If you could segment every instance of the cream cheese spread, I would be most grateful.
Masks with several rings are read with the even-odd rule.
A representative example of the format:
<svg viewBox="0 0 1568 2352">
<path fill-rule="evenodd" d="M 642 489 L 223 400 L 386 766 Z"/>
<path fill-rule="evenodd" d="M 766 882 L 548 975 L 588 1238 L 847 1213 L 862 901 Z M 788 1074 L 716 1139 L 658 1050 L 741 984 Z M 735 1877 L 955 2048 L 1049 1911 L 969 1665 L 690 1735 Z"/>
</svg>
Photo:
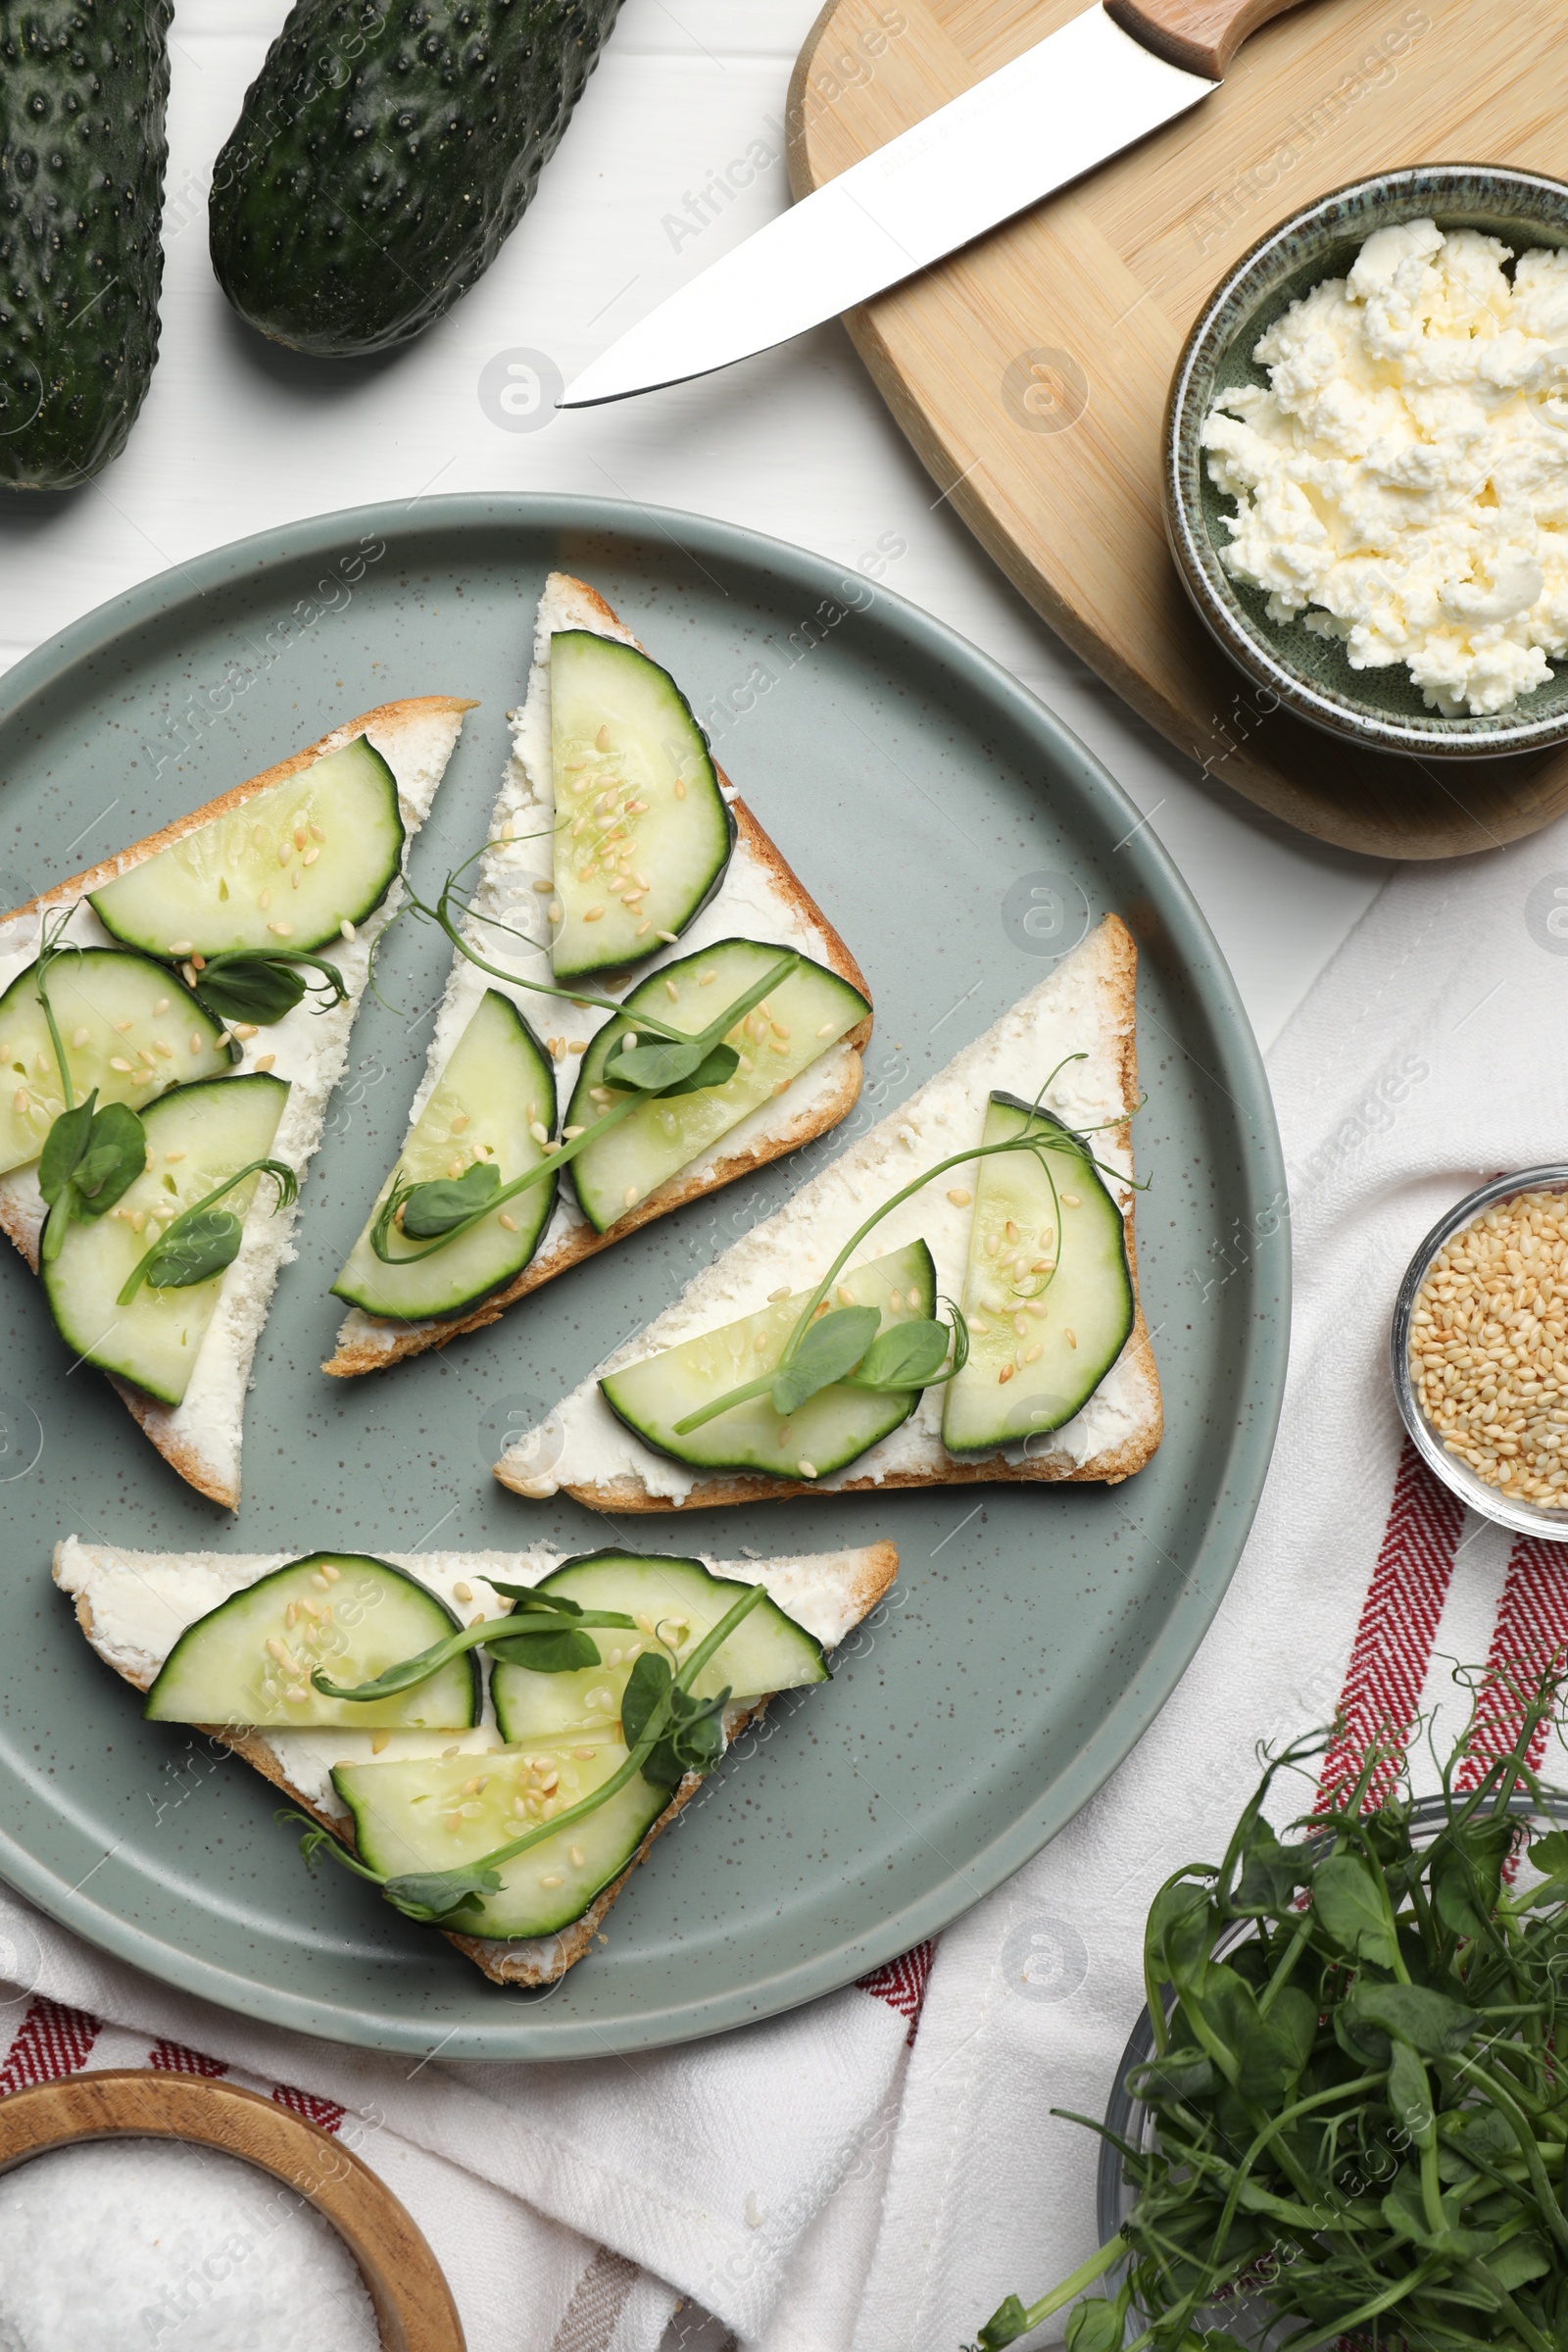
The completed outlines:
<svg viewBox="0 0 1568 2352">
<path fill-rule="evenodd" d="M 1494 238 L 1420 220 L 1374 232 L 1347 276 L 1321 282 L 1261 336 L 1252 353 L 1269 384 L 1238 387 L 1219 397 L 1201 431 L 1212 481 L 1238 504 L 1221 561 L 1234 579 L 1266 592 L 1269 616 L 1344 642 L 1352 669 L 1405 665 L 1428 707 L 1446 715 L 1501 713 L 1553 677 L 1550 662 L 1568 653 L 1568 249 L 1535 249 L 1517 256 Z"/>
</svg>

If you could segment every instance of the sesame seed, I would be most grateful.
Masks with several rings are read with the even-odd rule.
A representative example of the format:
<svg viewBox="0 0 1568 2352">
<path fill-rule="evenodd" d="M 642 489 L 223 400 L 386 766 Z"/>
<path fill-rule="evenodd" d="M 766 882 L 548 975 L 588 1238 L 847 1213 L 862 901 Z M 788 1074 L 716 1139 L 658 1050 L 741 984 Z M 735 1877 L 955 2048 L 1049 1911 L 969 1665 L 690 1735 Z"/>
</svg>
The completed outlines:
<svg viewBox="0 0 1568 2352">
<path fill-rule="evenodd" d="M 664 990 L 667 997 L 673 1002 L 678 1001 L 678 988 L 674 981 L 666 978 L 664 982 Z"/>
<path fill-rule="evenodd" d="M 602 918 L 605 911 L 603 905 L 597 905 L 585 910 L 583 917 L 584 922 L 592 922 Z"/>
<path fill-rule="evenodd" d="M 453 1592 L 455 1598 L 464 1603 L 469 1603 L 473 1597 L 472 1590 L 466 1583 L 461 1581 L 454 1584 Z"/>
<path fill-rule="evenodd" d="M 786 1285 L 768 1293 L 769 1302 L 777 1302 L 785 1299 L 791 1295 Z"/>
<path fill-rule="evenodd" d="M 1080 1197 L 1073 1193 L 1063 1192 L 1060 1196 L 1062 1205 L 1068 1208 L 1075 1208 L 1081 1204 Z"/>
<path fill-rule="evenodd" d="M 516 1233 L 519 1229 L 517 1222 L 508 1212 L 502 1211 L 499 1215 L 498 1221 L 503 1228 L 513 1233 Z"/>
<path fill-rule="evenodd" d="M 1014 1372 L 1014 1366 L 1010 1363 L 1006 1363 L 1001 1370 L 998 1377 L 1000 1385 L 1004 1385 L 1012 1379 Z"/>
<path fill-rule="evenodd" d="M 804 1479 L 814 1480 L 818 1474 L 815 1465 L 803 1458 L 798 1463 L 798 1474 Z"/>
<path fill-rule="evenodd" d="M 122 1035 L 129 1031 L 133 1024 L 129 1018 L 113 1024 L 116 1033 Z"/>
<path fill-rule="evenodd" d="M 573 1039 L 568 1042 L 567 1051 L 573 1054 L 583 1054 L 588 1049 L 588 1041 L 583 1039 Z"/>
<path fill-rule="evenodd" d="M 275 1054 L 268 1053 L 257 1057 L 253 1067 L 260 1072 L 271 1071 L 275 1062 Z"/>
<path fill-rule="evenodd" d="M 254 1024 L 237 1022 L 232 1025 L 232 1034 L 234 1038 L 246 1042 L 258 1034 L 258 1026 Z"/>
<path fill-rule="evenodd" d="M 717 977 L 716 972 L 710 969 L 699 975 L 699 986 L 704 987 L 713 984 Z"/>
<path fill-rule="evenodd" d="M 128 1060 L 120 1056 L 111 1057 L 109 1066 L 118 1072 L 129 1075 L 132 1065 Z M 193 1038 L 192 1051 L 199 1052 L 201 1042 L 199 1038 Z"/>
<path fill-rule="evenodd" d="M 651 918 L 640 923 L 633 936 L 640 938 L 646 935 L 652 927 Z"/>
<path fill-rule="evenodd" d="M 1062 1333 L 1069 1347 L 1076 1350 L 1078 1344 L 1075 1332 L 1070 1327 L 1066 1327 Z"/>
<path fill-rule="evenodd" d="M 171 943 L 168 953 L 174 957 L 186 957 L 192 954 L 194 942 L 187 940 Z"/>
<path fill-rule="evenodd" d="M 640 1197 L 639 1189 L 635 1186 L 628 1186 L 623 1195 L 623 1205 L 628 1208 L 636 1203 Z"/>
<path fill-rule="evenodd" d="M 674 944 L 678 936 L 675 932 L 664 930 L 659 930 L 656 935 L 666 944 Z"/>
<path fill-rule="evenodd" d="M 548 1131 L 538 1119 L 534 1117 L 529 1126 L 529 1134 L 536 1144 L 542 1145 L 548 1141 Z"/>
<path fill-rule="evenodd" d="M 683 778 L 677 777 L 674 782 L 673 788 L 674 796 L 678 799 L 685 799 L 687 789 Z"/>
<path fill-rule="evenodd" d="M 187 1154 L 183 1149 L 175 1148 L 165 1152 L 164 1156 L 167 1163 L 173 1163 L 182 1161 Z"/>
<path fill-rule="evenodd" d="M 347 942 L 353 942 L 357 936 L 355 925 L 348 918 L 344 918 L 340 921 L 339 930 L 340 937 Z"/>
<path fill-rule="evenodd" d="M 592 1760 L 597 1752 L 590 1747 L 578 1747 L 573 1749 L 572 1754 L 578 1760 Z"/>
<path fill-rule="evenodd" d="M 291 937 L 293 928 L 291 924 L 280 921 L 273 921 L 269 923 L 268 928 L 270 933 L 281 938 Z"/>
<path fill-rule="evenodd" d="M 319 844 L 324 844 L 326 838 L 323 828 L 314 820 L 309 823 L 309 833 L 313 840 Z"/>
<path fill-rule="evenodd" d="M 470 1124 L 470 1114 L 464 1112 L 459 1112 L 451 1121 L 451 1133 L 456 1134 L 460 1133 Z"/>
<path fill-rule="evenodd" d="M 585 1858 L 584 1852 L 579 1846 L 573 1845 L 568 1852 L 569 1861 L 573 1867 L 579 1869 L 584 1866 Z"/>
<path fill-rule="evenodd" d="M 29 1098 L 24 1089 L 18 1089 L 14 1095 L 13 1103 L 14 1113 L 18 1115 L 24 1114 L 29 1106 Z"/>
<path fill-rule="evenodd" d="M 389 1742 L 391 1733 L 384 1728 L 372 1732 L 370 1743 L 372 1755 L 382 1753 Z"/>
<path fill-rule="evenodd" d="M 277 859 L 280 867 L 287 867 L 293 856 L 293 844 L 285 840 L 279 847 L 277 853 Z"/>
<path fill-rule="evenodd" d="M 789 1078 L 782 1078 L 774 1082 L 770 1091 L 775 1098 L 787 1092 L 792 1082 Z"/>
<path fill-rule="evenodd" d="M 85 1027 L 78 1027 L 73 1034 L 71 1043 L 75 1048 L 81 1048 L 89 1042 L 90 1031 Z"/>
<path fill-rule="evenodd" d="M 1039 1360 L 1043 1353 L 1044 1342 L 1036 1342 L 1024 1351 L 1022 1359 L 1023 1363 L 1028 1364 Z"/>
<path fill-rule="evenodd" d="M 841 1304 L 847 1306 L 855 1304 L 854 1296 L 846 1284 L 841 1283 L 837 1285 L 835 1295 Z"/>
<path fill-rule="evenodd" d="M 540 1883 L 541 1886 L 547 1888 L 559 1887 L 563 1883 L 563 1875 L 558 1873 L 541 1876 Z"/>
<path fill-rule="evenodd" d="M 170 1009 L 171 1000 L 166 997 L 162 997 L 155 1002 L 152 1009 L 155 1015 L 161 1015 Z"/>
<path fill-rule="evenodd" d="M 950 1188 L 946 1196 L 952 1204 L 960 1207 L 969 1205 L 972 1200 L 972 1194 L 966 1187 Z"/>
</svg>

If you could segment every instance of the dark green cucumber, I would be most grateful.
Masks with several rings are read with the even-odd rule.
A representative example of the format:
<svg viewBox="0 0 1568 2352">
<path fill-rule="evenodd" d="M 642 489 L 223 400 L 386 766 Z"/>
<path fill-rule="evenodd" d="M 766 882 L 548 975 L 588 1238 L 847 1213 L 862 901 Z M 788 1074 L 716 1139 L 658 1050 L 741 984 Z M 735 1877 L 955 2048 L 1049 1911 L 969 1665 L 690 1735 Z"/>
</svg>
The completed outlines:
<svg viewBox="0 0 1568 2352">
<path fill-rule="evenodd" d="M 729 1082 L 666 1100 L 650 1101 L 570 1164 L 578 1200 L 595 1229 L 603 1232 L 650 1193 L 707 1152 L 739 1122 L 785 1092 L 790 1082 L 870 1014 L 866 999 L 827 967 L 807 959 L 727 1036 L 743 1058 Z M 644 1008 L 674 1028 L 694 1033 L 707 1026 L 726 1001 L 735 1001 L 778 959 L 782 949 L 748 940 L 729 940 L 659 968 L 624 1000 L 625 1015 L 598 1031 L 583 1058 L 565 1123 L 586 1125 L 616 1098 L 602 1083 L 607 1058 Z"/>
<path fill-rule="evenodd" d="M 428 1100 L 332 1292 L 371 1315 L 395 1319 L 419 1319 L 456 1313 L 489 1295 L 526 1267 L 543 1238 L 556 1200 L 559 1178 L 544 1177 L 448 1246 L 401 1268 L 378 1257 L 369 1241 L 376 1215 L 394 1180 L 411 1183 L 460 1176 L 479 1158 L 497 1167 L 503 1185 L 540 1163 L 543 1153 L 536 1130 L 548 1137 L 556 1121 L 556 1089 L 552 1062 L 527 1022 L 508 998 L 488 990 L 461 1037 Z M 391 1247 L 412 1252 L 423 1244 L 405 1244 L 395 1235 Z"/>
<path fill-rule="evenodd" d="M 1134 1325 L 1135 1299 L 1121 1212 L 1103 1182 L 1054 1118 L 1004 1093 L 991 1094 L 983 1142 L 998 1143 L 1024 1132 L 1031 1122 L 1063 1139 L 1046 1152 L 1051 1177 L 1033 1152 L 997 1153 L 978 1162 L 963 1309 L 971 1332 L 968 1363 L 945 1391 L 942 1441 L 956 1453 L 1013 1445 L 1062 1426 L 1085 1405 L 1117 1358 Z"/>
<path fill-rule="evenodd" d="M 473 1652 L 453 1659 L 419 1686 L 390 1698 L 363 1703 L 330 1698 L 314 1688 L 310 1676 L 319 1666 L 340 1684 L 367 1682 L 398 1662 L 448 1638 L 462 1623 L 435 1593 L 388 1562 L 367 1555 L 321 1551 L 269 1573 L 220 1603 L 181 1633 L 148 1693 L 144 1712 L 149 1719 L 227 1726 L 465 1730 L 479 1721 L 482 1682 Z"/>
<path fill-rule="evenodd" d="M 636 648 L 586 630 L 568 630 L 551 637 L 552 763 L 555 803 L 555 888 L 560 910 L 552 952 L 556 978 L 564 981 L 622 970 L 683 932 L 722 881 L 735 844 L 735 821 L 722 794 L 704 734 L 674 679 Z"/>
<path fill-rule="evenodd" d="M 217 1042 L 223 1031 L 181 981 L 157 961 L 120 950 L 87 948 L 55 960 L 46 983 L 78 1103 L 96 1088 L 99 1103 L 123 1102 L 137 1109 L 177 1082 L 204 1078 L 230 1066 L 230 1051 Z M 20 973 L 0 999 L 0 1173 L 38 1158 L 51 1124 L 65 1106 L 60 1074 L 32 964 Z"/>
<path fill-rule="evenodd" d="M 638 1619 L 637 1632 L 594 1631 L 602 1661 L 594 1670 L 544 1674 L 499 1661 L 492 1669 L 491 1691 L 499 1728 L 507 1742 L 530 1744 L 579 1732 L 599 1739 L 616 1732 L 623 1690 L 637 1655 L 663 1642 L 681 1660 L 745 1593 L 747 1585 L 718 1578 L 694 1559 L 639 1555 L 610 1549 L 564 1563 L 539 1584 L 538 1591 L 563 1593 L 585 1609 L 622 1612 Z M 828 1672 L 820 1643 L 770 1598 L 754 1609 L 703 1669 L 692 1688 L 697 1697 L 711 1697 L 726 1688 L 739 1699 L 826 1681 Z"/>
<path fill-rule="evenodd" d="M 405 837 L 395 778 L 385 760 L 363 735 L 194 830 L 91 894 L 91 904 L 112 936 L 153 955 L 176 960 L 232 949 L 312 951 L 339 941 L 345 923 L 358 924 L 380 903 L 400 869 Z"/>
<path fill-rule="evenodd" d="M 234 1172 L 270 1152 L 289 1089 L 270 1073 L 256 1072 L 177 1087 L 143 1108 L 149 1164 L 108 1214 L 89 1223 L 72 1222 L 59 1254 L 39 1265 L 48 1301 L 60 1335 L 78 1357 L 129 1381 L 163 1402 L 176 1406 L 184 1396 L 226 1274 L 220 1273 L 186 1287 L 156 1289 L 144 1282 L 129 1304 L 119 1304 L 119 1293 L 161 1230 Z M 227 1195 L 220 1205 L 243 1219 L 259 1181 L 272 1191 L 270 1179 L 252 1177 Z"/>
<path fill-rule="evenodd" d="M 525 209 L 616 17 L 619 0 L 295 0 L 216 165 L 210 206 L 212 259 L 219 281 L 236 312 L 273 340 L 323 357 L 362 355 L 407 342 L 443 315 L 487 270 Z"/>
<path fill-rule="evenodd" d="M 907 1418 L 919 1403 L 919 1393 L 880 1394 L 837 1384 L 820 1391 L 792 1415 L 782 1419 L 765 1396 L 748 1401 L 682 1436 L 672 1425 L 724 1393 L 768 1372 L 778 1359 L 809 1294 L 803 1291 L 712 1332 L 602 1378 L 598 1385 L 614 1413 L 657 1450 L 703 1469 L 759 1471 L 788 1479 L 823 1477 L 852 1462 Z M 828 1304 L 874 1304 L 882 1311 L 882 1325 L 935 1314 L 935 1271 L 928 1248 L 920 1241 L 848 1271 L 838 1281 Z"/>
<path fill-rule="evenodd" d="M 158 351 L 171 0 L 16 0 L 0 10 L 0 482 L 16 487 L 53 489 L 71 486 L 100 471 L 122 448 L 148 390 Z"/>
<path fill-rule="evenodd" d="M 527 1750 L 336 1767 L 331 1778 L 353 1818 L 356 1848 L 366 1864 L 385 1875 L 436 1872 L 473 1861 L 590 1794 L 627 1761 L 620 1740 L 591 1740 L 579 1735 L 566 1742 L 538 1742 Z M 503 1888 L 444 1917 L 443 1929 L 490 1937 L 518 1938 L 552 1935 L 581 1916 L 597 1893 L 624 1871 L 672 1795 L 636 1774 L 596 1811 L 500 1867 Z"/>
</svg>

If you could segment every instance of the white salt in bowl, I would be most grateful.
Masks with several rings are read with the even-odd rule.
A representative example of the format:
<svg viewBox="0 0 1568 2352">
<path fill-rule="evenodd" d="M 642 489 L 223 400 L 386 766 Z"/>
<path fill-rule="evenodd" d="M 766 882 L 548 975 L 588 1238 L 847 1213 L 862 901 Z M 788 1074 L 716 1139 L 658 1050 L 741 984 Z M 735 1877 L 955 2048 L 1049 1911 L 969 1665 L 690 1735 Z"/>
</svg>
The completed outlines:
<svg viewBox="0 0 1568 2352">
<path fill-rule="evenodd" d="M 140 2189 L 118 2204 L 118 2169 L 103 2163 L 45 2165 L 36 2183 L 59 2205 L 55 2230 L 45 2233 L 41 2198 L 29 2193 L 0 2205 L 0 2341 L 12 2340 L 7 2323 L 26 2322 L 25 2342 L 41 2340 L 64 2312 L 62 2342 L 108 2352 L 118 2342 L 166 2346 L 166 2352 L 220 2352 L 225 2325 L 233 2342 L 249 2351 L 246 2324 L 264 2322 L 268 2298 L 297 2287 L 301 2339 L 329 2352 L 464 2352 L 464 2334 L 446 2281 L 427 2243 L 399 2200 L 353 2151 L 282 2106 L 220 2080 L 109 2069 L 36 2086 L 0 2100 L 0 2175 L 60 2151 L 101 2154 L 83 2143 L 125 2140 L 164 2143 L 139 2166 Z M 177 2192 L 180 2173 L 190 2174 L 202 2193 L 173 2214 L 167 2246 L 150 2247 L 137 2215 L 148 2185 Z M 102 2228 L 74 2256 L 70 2242 L 73 2204 L 88 2192 L 103 2205 Z M 59 2296 L 49 2276 L 7 2278 L 5 2269 L 39 2243 L 67 2281 Z M 268 2350 L 287 2345 L 283 2317 L 255 2339 Z M 255 2180 L 225 2181 L 229 2160 L 238 2160 Z M 152 2165 L 177 2153 L 192 2163 L 159 2165 L 170 2180 L 159 2181 Z M 209 2151 L 225 2161 L 201 2175 L 193 2167 Z M 231 2208 L 234 2227 L 220 2238 L 216 2216 Z"/>
</svg>

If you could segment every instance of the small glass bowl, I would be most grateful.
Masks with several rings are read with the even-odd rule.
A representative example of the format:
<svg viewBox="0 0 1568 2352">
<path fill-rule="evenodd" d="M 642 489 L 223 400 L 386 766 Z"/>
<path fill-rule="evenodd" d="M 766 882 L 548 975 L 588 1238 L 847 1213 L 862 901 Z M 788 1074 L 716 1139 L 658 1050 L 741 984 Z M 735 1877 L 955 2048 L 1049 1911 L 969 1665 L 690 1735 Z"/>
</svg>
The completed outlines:
<svg viewBox="0 0 1568 2352">
<path fill-rule="evenodd" d="M 1478 1514 L 1505 1528 L 1551 1542 L 1568 1544 L 1568 1488 L 1560 1511 L 1511 1496 L 1485 1482 L 1446 1447 L 1420 1405 L 1409 1370 L 1410 1324 L 1417 1295 L 1438 1252 L 1458 1232 L 1498 1201 L 1528 1192 L 1568 1193 L 1568 1165 L 1552 1164 L 1497 1177 L 1457 1203 L 1426 1236 L 1412 1258 L 1397 1295 L 1391 1331 L 1391 1369 L 1398 1412 L 1417 1449 L 1438 1478 Z"/>
</svg>

